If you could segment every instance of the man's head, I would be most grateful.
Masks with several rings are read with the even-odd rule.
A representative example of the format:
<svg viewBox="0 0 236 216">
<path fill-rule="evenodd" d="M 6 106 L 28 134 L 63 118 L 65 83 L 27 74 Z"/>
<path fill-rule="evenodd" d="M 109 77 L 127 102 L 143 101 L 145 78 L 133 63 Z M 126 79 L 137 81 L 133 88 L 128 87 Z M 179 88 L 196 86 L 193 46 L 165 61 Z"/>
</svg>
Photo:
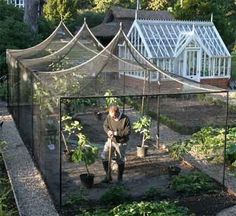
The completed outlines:
<svg viewBox="0 0 236 216">
<path fill-rule="evenodd" d="M 118 119 L 120 114 L 120 112 L 118 106 L 114 105 L 112 105 L 111 107 L 110 105 L 109 111 L 109 115 L 110 115 L 112 119 Z"/>
</svg>

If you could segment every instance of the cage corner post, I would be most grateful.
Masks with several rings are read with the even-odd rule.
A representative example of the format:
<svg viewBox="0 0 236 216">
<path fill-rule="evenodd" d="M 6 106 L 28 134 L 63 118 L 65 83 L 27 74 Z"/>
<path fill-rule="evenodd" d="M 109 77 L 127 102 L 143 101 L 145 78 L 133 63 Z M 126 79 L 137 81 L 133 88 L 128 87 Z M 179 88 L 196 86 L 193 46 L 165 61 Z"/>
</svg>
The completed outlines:
<svg viewBox="0 0 236 216">
<path fill-rule="evenodd" d="M 226 153 L 227 141 L 228 127 L 228 123 L 229 107 L 229 93 L 230 92 L 226 91 L 226 113 L 225 126 L 224 141 L 224 151 L 223 155 L 224 153 L 223 157 L 224 155 L 223 170 L 223 176 L 222 181 L 223 187 L 225 186 L 225 182 L 226 168 Z"/>
<path fill-rule="evenodd" d="M 59 210 L 61 213 L 62 209 L 62 146 L 61 142 L 62 144 L 61 133 L 62 129 L 61 118 L 62 110 L 61 105 L 62 101 L 62 97 L 60 97 L 59 100 L 59 191 L 60 189 L 59 194 Z"/>
<path fill-rule="evenodd" d="M 156 145 L 157 149 L 160 149 L 160 95 L 158 95 L 157 98 L 157 126 L 156 141 Z"/>
</svg>

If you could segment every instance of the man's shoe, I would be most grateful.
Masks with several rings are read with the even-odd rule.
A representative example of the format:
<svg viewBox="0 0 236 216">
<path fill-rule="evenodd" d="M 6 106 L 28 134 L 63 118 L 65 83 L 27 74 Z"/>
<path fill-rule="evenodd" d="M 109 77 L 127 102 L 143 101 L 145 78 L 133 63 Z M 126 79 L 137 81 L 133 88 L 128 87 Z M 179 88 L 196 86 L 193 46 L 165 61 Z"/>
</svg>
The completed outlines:
<svg viewBox="0 0 236 216">
<path fill-rule="evenodd" d="M 120 164 L 118 166 L 118 174 L 117 178 L 118 182 L 122 182 L 123 180 L 123 176 L 125 165 L 124 163 Z"/>
<path fill-rule="evenodd" d="M 107 175 L 101 182 L 102 183 L 110 183 L 112 181 L 112 177 L 109 177 L 108 179 Z"/>
</svg>

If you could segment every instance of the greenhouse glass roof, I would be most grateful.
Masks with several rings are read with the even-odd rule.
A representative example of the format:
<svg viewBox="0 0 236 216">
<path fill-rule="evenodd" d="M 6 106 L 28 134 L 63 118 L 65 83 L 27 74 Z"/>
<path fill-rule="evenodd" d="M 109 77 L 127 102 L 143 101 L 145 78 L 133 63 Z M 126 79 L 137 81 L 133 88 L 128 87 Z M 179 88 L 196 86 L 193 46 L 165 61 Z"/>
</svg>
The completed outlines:
<svg viewBox="0 0 236 216">
<path fill-rule="evenodd" d="M 138 31 L 142 38 L 146 41 L 147 47 L 150 51 L 151 55 L 153 55 L 149 57 L 168 58 L 175 57 L 181 49 L 183 47 L 187 46 L 192 39 L 196 41 L 203 46 L 205 50 L 211 57 L 224 56 L 230 56 L 230 55 L 216 28 L 212 22 L 188 21 L 171 21 L 149 20 L 136 20 L 133 25 L 133 27 L 136 26 Z M 132 31 L 132 26 L 131 29 L 129 33 Z"/>
</svg>

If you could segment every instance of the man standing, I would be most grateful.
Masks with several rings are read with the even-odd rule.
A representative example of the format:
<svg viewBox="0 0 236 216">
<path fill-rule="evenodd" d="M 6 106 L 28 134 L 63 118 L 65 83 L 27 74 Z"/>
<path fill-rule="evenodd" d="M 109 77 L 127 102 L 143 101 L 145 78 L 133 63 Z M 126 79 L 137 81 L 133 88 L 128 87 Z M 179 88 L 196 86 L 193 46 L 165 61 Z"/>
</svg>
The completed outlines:
<svg viewBox="0 0 236 216">
<path fill-rule="evenodd" d="M 103 181 L 104 183 L 108 183 L 112 180 L 111 176 L 109 160 L 109 149 L 110 147 L 112 158 L 114 154 L 115 155 L 115 159 L 117 164 L 118 164 L 118 177 L 117 179 L 120 183 L 123 179 L 123 175 L 125 164 L 125 155 L 128 139 L 129 141 L 129 136 L 131 132 L 131 127 L 129 118 L 124 114 L 120 112 L 118 106 L 114 105 L 112 105 L 109 109 L 109 113 L 106 118 L 103 125 L 104 130 L 107 134 L 108 138 L 107 142 L 105 143 L 103 151 L 101 155 L 103 160 L 103 166 L 106 173 L 106 177 Z"/>
</svg>

